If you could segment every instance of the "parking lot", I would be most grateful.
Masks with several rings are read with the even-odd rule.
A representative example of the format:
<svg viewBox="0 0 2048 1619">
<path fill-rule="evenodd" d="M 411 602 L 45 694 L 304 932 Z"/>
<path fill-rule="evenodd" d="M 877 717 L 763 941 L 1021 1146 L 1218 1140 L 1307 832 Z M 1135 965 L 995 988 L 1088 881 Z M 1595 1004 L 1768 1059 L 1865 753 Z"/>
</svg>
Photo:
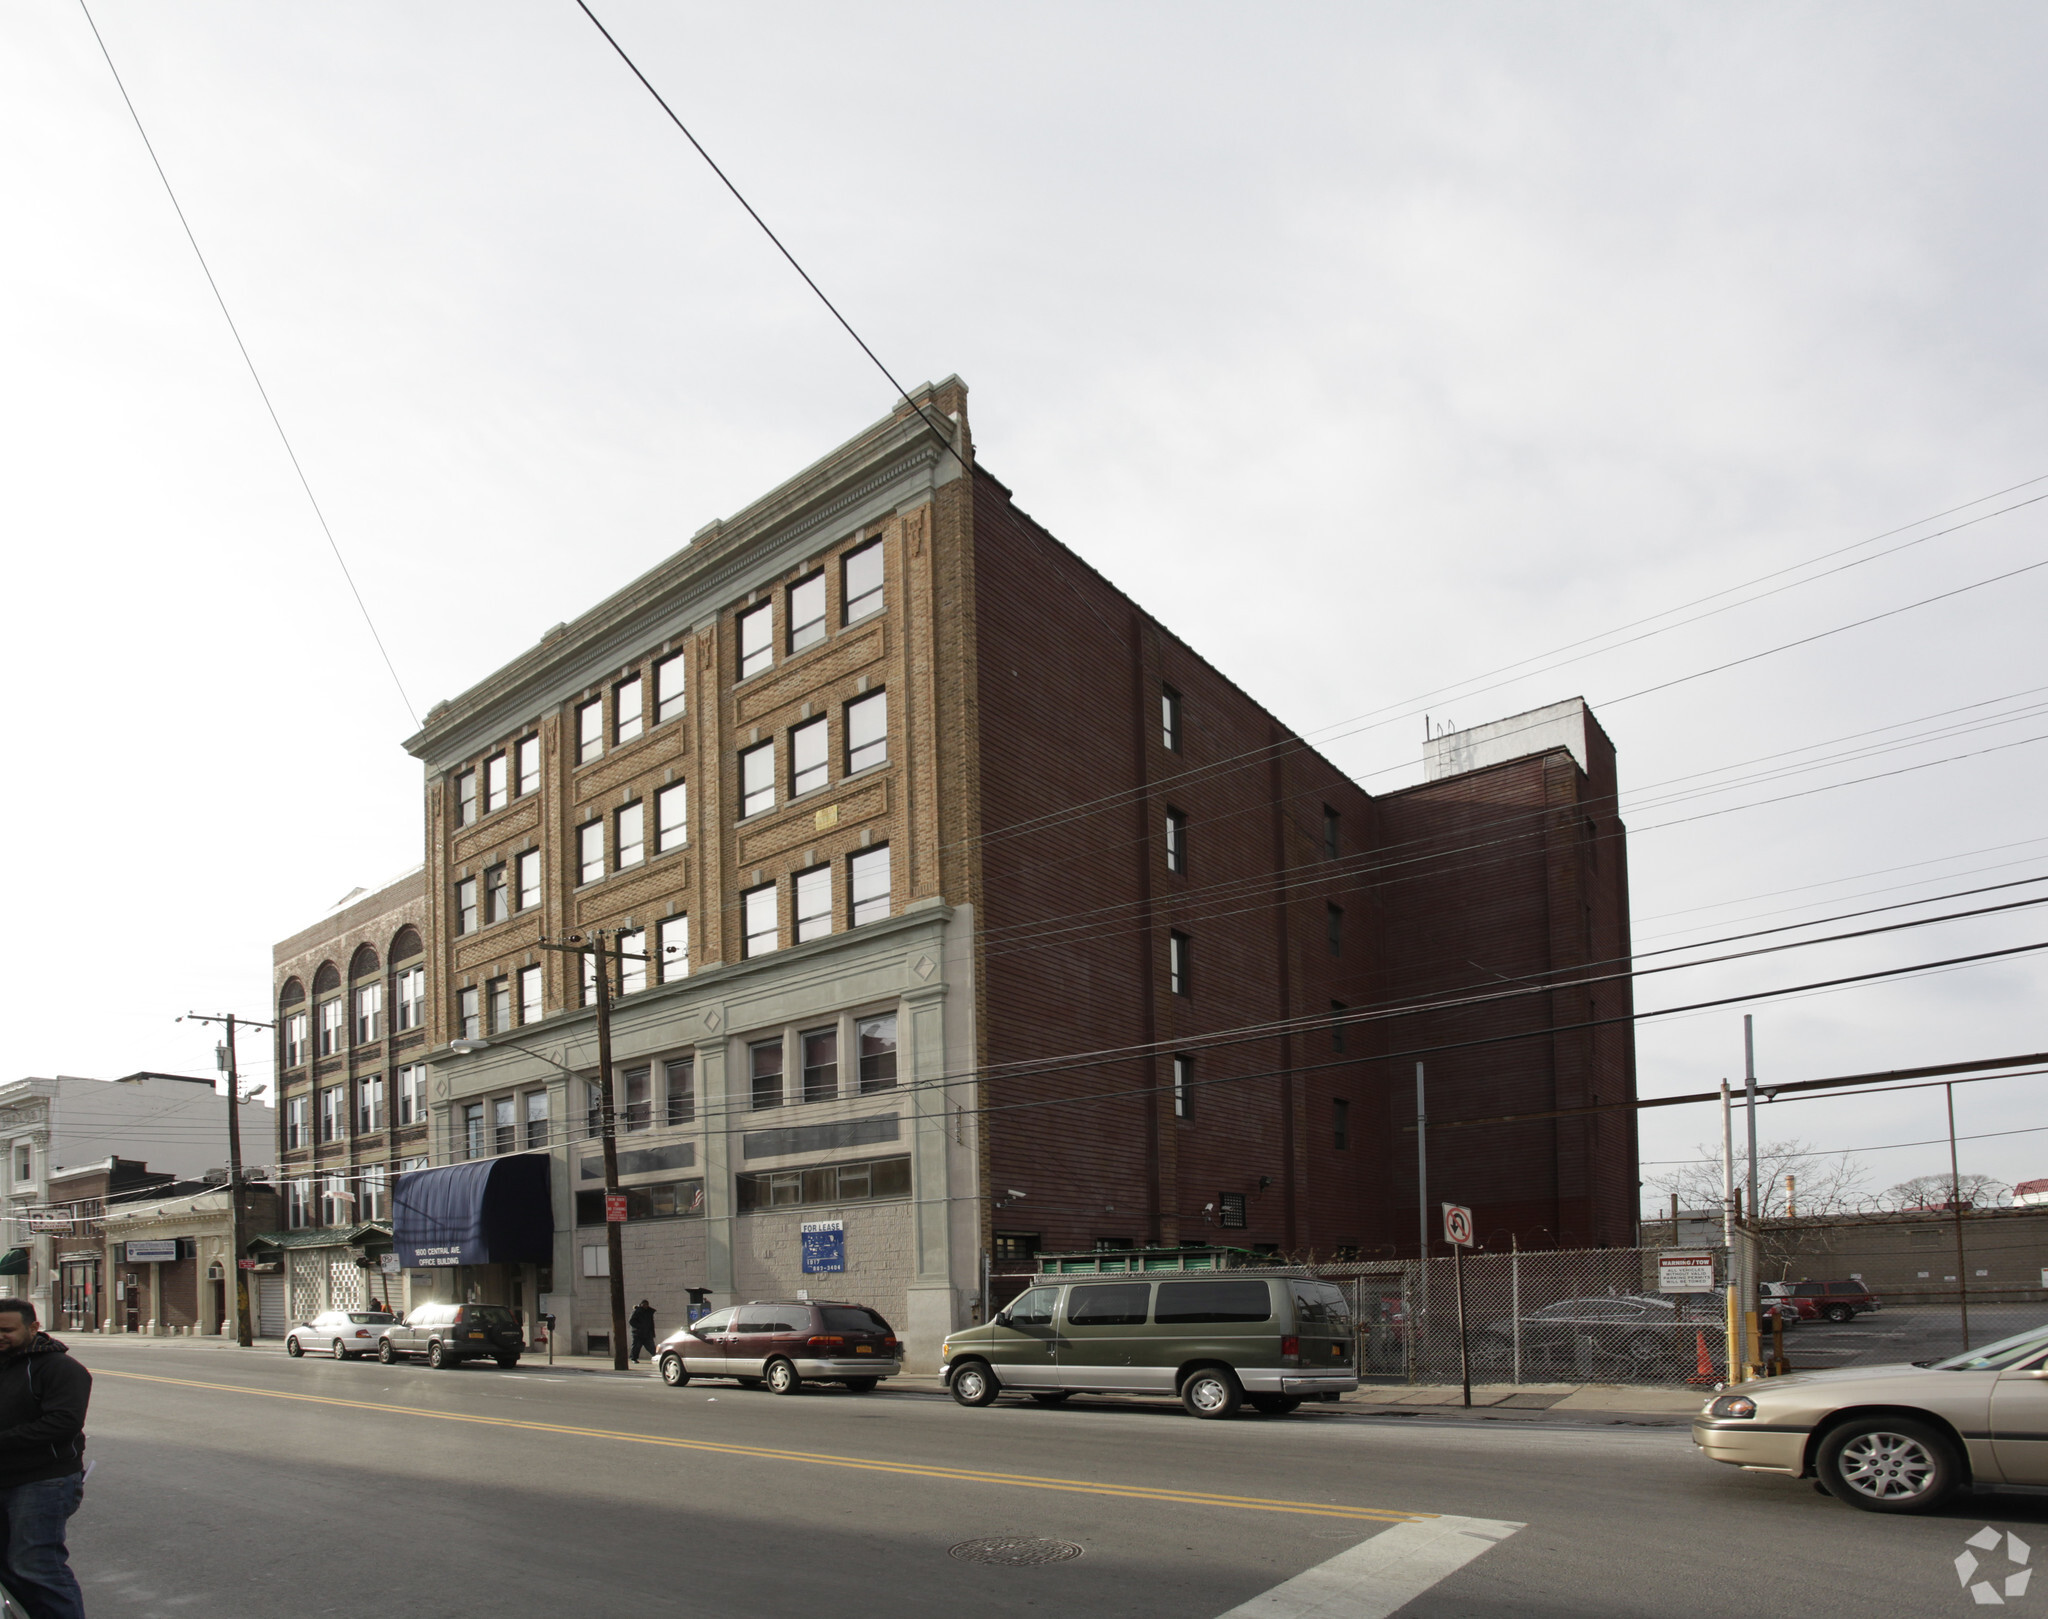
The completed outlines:
<svg viewBox="0 0 2048 1619">
<path fill-rule="evenodd" d="M 1947 1357 L 1964 1348 L 1958 1309 L 1951 1304 L 1887 1305 L 1881 1310 L 1839 1325 L 1823 1321 L 1804 1321 L 1785 1336 L 1786 1355 L 1796 1371 L 1904 1362 Z M 2025 1329 L 2048 1323 L 2048 1304 L 1999 1304 L 1972 1305 L 1970 1312 L 1970 1344 L 1977 1347 Z"/>
</svg>

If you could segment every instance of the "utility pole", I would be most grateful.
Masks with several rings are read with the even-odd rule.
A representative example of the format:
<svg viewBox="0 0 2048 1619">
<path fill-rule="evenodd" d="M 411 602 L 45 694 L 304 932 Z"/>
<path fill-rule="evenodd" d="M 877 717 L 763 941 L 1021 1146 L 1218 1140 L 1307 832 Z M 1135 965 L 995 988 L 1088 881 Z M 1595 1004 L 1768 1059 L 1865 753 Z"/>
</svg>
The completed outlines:
<svg viewBox="0 0 2048 1619">
<path fill-rule="evenodd" d="M 1971 1341 L 1968 1307 L 1968 1273 L 1966 1267 L 1963 1215 L 1957 1154 L 1953 1099 L 1953 1083 L 1944 1086 L 1946 1096 L 1949 1145 L 1951 1161 L 1951 1208 L 1954 1225 L 1962 1348 L 1967 1353 Z"/>
<path fill-rule="evenodd" d="M 1417 1329 L 1426 1322 L 1428 1306 L 1429 1221 L 1426 1140 L 1425 1065 L 1419 1061 L 1415 1065 L 1418 1171 L 1418 1321 L 1410 1325 L 1410 1342 L 1418 1342 Z"/>
<path fill-rule="evenodd" d="M 225 1041 L 220 1054 L 220 1066 L 225 1070 L 227 1081 L 229 1162 L 228 1172 L 231 1260 L 233 1271 L 233 1308 L 235 1313 L 237 1344 L 242 1347 L 253 1346 L 253 1333 L 246 1272 L 242 1264 L 245 1239 L 243 1177 L 239 1123 L 240 1096 L 236 1039 L 238 1024 L 274 1030 L 275 1025 L 238 1019 L 235 1014 L 205 1015 L 189 1013 L 177 1021 L 224 1024 Z"/>
</svg>

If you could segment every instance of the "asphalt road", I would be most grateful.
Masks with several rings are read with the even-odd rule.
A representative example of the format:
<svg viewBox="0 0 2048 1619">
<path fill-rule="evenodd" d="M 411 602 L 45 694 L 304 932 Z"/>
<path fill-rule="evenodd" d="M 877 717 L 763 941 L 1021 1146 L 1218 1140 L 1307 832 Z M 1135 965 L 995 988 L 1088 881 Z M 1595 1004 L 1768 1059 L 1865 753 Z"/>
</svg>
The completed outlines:
<svg viewBox="0 0 2048 1619">
<path fill-rule="evenodd" d="M 672 1391 L 646 1376 L 287 1360 L 279 1349 L 80 1339 L 73 1346 L 96 1376 L 88 1451 L 97 1464 L 70 1542 L 94 1617 L 429 1613 L 437 1619 L 553 1613 L 620 1619 L 659 1615 L 1120 1616 L 1214 1619 L 1240 1608 L 1275 1619 L 1312 1611 L 1290 1599 L 1313 1586 L 1322 1619 L 1401 1615 L 1447 1619 L 1694 1619 L 1699 1614 L 1923 1615 L 1976 1611 L 1953 1570 L 1964 1539 L 1991 1524 L 2048 1547 L 2048 1498 L 1970 1498 L 1944 1517 L 1906 1521 L 1854 1512 L 1791 1480 L 1746 1475 L 1697 1459 L 1684 1430 L 1609 1420 L 1384 1418 L 1313 1406 L 1292 1417 L 1197 1422 L 1164 1403 L 1088 1401 L 964 1410 L 934 1393 L 811 1389 L 791 1399 L 714 1383 Z M 1008 1535 L 1078 1546 L 1070 1560 L 1021 1568 L 961 1560 L 960 1543 Z"/>
</svg>

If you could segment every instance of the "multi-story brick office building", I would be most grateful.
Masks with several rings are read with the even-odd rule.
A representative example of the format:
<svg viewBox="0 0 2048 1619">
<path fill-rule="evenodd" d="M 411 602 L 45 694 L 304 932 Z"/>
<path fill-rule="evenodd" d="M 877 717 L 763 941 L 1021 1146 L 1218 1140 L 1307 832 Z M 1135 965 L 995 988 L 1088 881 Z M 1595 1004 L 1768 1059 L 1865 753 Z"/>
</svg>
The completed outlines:
<svg viewBox="0 0 2048 1619">
<path fill-rule="evenodd" d="M 282 1289 L 281 1310 L 300 1314 L 363 1302 L 370 1293 L 404 1292 L 401 1279 L 366 1276 L 360 1261 L 365 1237 L 389 1236 L 391 1186 L 403 1170 L 427 1166 L 428 916 L 423 874 L 417 870 L 369 894 L 353 898 L 321 922 L 274 946 L 277 1098 L 275 1154 L 282 1232 L 247 1231 L 247 1235 L 281 1237 L 282 1283 L 259 1278 L 258 1289 Z M 274 1321 L 279 1308 L 258 1313 Z"/>
<path fill-rule="evenodd" d="M 974 460 L 963 384 L 951 379 L 905 406 L 432 713 L 408 746 L 425 765 L 433 1163 L 545 1151 L 552 1161 L 553 1250 L 447 1274 L 469 1296 L 546 1303 L 574 1343 L 607 1328 L 589 960 L 547 948 L 587 928 L 625 930 L 630 955 L 614 1020 L 628 1288 L 679 1320 L 685 1286 L 726 1298 L 827 1290 L 876 1302 L 905 1327 L 917 1359 L 980 1304 L 984 1260 L 1047 1246 L 1229 1240 L 1330 1253 L 1414 1244 L 1397 1183 L 1413 1150 L 1411 1065 L 1375 1061 L 1413 1032 L 1373 1017 L 1395 998 L 1467 988 L 1474 969 L 1390 931 L 1404 867 L 1374 800 L 1032 521 Z M 1502 813 L 1579 827 L 1601 788 L 1549 742 L 1538 766 L 1497 772 Z M 1633 1212 L 1634 1174 L 1600 1158 L 1587 1175 L 1527 1168 L 1518 1208 L 1553 1233 L 1586 1223 L 1571 1200 Z M 1547 1032 L 1522 1030 L 1544 1054 L 1505 1067 L 1498 1101 L 1557 1106 Z M 1516 965 L 1569 966 L 1584 941 L 1520 916 Z M 805 1274 L 803 1226 L 840 1227 L 846 1274 Z M 1496 886 L 1439 859 L 1438 902 L 1485 908 Z M 1592 1054 L 1617 1099 L 1629 1085 L 1625 1041 Z M 1446 784 L 1429 783 L 1399 813 L 1427 825 Z M 1585 878 L 1567 860 L 1545 868 L 1554 887 Z M 1625 885 L 1597 900 L 1625 917 Z"/>
</svg>

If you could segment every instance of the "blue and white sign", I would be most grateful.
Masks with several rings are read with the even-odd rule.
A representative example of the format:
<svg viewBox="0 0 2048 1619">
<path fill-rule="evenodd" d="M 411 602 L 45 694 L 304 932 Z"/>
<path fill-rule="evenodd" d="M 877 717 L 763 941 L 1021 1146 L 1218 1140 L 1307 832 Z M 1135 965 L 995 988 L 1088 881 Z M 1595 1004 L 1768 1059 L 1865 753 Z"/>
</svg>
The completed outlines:
<svg viewBox="0 0 2048 1619">
<path fill-rule="evenodd" d="M 845 1238 L 843 1220 L 803 1222 L 801 1228 L 802 1254 L 802 1269 L 804 1273 L 843 1273 L 845 1269 Z"/>
<path fill-rule="evenodd" d="M 177 1239 L 131 1240 L 124 1244 L 125 1261 L 131 1263 L 153 1263 L 172 1262 L 179 1258 Z"/>
</svg>

